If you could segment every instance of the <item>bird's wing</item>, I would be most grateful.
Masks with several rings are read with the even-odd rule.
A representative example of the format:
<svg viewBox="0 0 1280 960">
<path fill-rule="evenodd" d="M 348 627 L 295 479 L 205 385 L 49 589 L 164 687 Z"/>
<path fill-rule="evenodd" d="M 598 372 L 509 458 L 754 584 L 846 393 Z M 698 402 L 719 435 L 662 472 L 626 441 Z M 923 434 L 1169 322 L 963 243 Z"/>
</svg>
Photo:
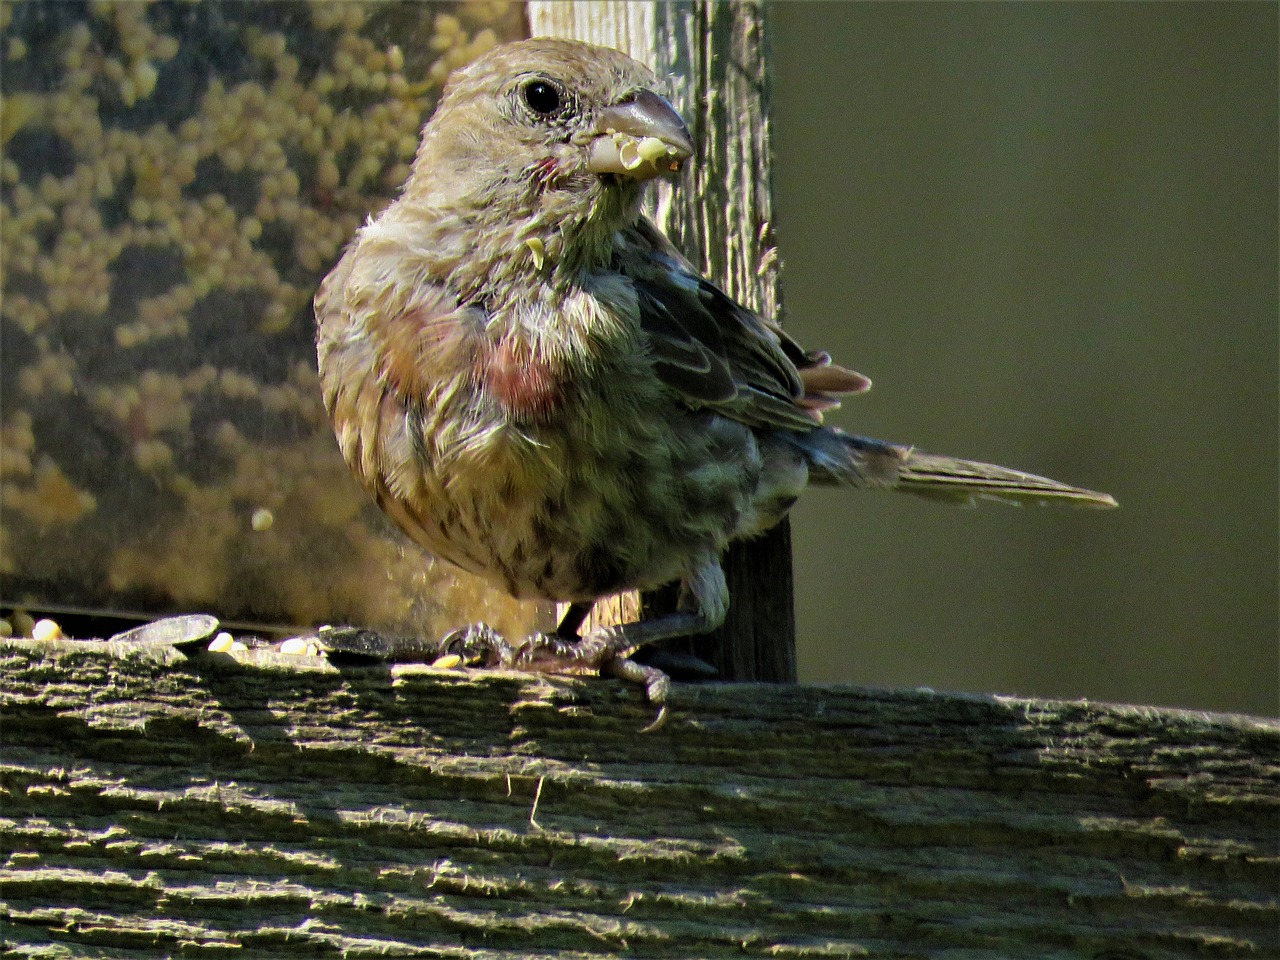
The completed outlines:
<svg viewBox="0 0 1280 960">
<path fill-rule="evenodd" d="M 807 352 L 775 324 L 742 306 L 702 277 L 646 219 L 625 233 L 614 265 L 630 280 L 637 296 L 641 327 L 648 339 L 658 377 L 692 405 L 712 408 L 750 426 L 774 426 L 807 431 L 821 423 L 823 412 L 838 405 L 835 394 L 863 392 L 871 386 L 868 378 L 832 363 L 826 352 Z"/>
</svg>

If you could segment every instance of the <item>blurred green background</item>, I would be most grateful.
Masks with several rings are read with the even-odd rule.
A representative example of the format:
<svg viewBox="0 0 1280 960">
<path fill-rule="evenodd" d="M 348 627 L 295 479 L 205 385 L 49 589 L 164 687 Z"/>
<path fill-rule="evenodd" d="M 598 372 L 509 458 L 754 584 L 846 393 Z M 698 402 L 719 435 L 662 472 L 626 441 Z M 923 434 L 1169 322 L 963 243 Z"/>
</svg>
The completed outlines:
<svg viewBox="0 0 1280 960">
<path fill-rule="evenodd" d="M 769 7 L 774 83 L 775 192 L 788 330 L 875 380 L 872 394 L 851 400 L 832 420 L 852 431 L 1026 469 L 1116 495 L 1122 509 L 1106 512 L 984 506 L 964 511 L 893 495 L 813 490 L 794 512 L 802 680 L 1073 697 L 1269 714 L 1277 713 L 1277 6 L 1272 3 L 1046 4 L 782 3 Z"/>
</svg>

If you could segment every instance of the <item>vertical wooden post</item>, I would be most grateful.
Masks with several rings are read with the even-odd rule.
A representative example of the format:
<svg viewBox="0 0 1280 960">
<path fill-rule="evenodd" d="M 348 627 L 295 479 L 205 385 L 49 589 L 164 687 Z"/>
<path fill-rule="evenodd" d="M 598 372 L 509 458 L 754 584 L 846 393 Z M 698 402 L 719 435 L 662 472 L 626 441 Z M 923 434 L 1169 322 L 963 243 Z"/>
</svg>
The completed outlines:
<svg viewBox="0 0 1280 960">
<path fill-rule="evenodd" d="M 531 0 L 527 6 L 532 35 L 567 36 L 620 49 L 650 66 L 671 85 L 669 91 L 698 143 L 698 154 L 674 191 L 662 184 L 651 211 L 657 223 L 689 259 L 733 297 L 768 316 L 779 310 L 776 255 L 772 235 L 768 94 L 763 4 L 756 2 L 572 2 L 568 0 Z M 695 643 L 696 653 L 716 667 L 722 679 L 791 682 L 796 679 L 793 591 L 789 526 L 784 522 L 764 537 L 732 547 L 725 561 L 732 600 L 727 621 L 716 633 Z M 655 613 L 674 604 L 674 590 L 644 597 L 643 609 Z M 639 609 L 634 598 L 625 598 L 605 616 L 634 618 Z"/>
</svg>

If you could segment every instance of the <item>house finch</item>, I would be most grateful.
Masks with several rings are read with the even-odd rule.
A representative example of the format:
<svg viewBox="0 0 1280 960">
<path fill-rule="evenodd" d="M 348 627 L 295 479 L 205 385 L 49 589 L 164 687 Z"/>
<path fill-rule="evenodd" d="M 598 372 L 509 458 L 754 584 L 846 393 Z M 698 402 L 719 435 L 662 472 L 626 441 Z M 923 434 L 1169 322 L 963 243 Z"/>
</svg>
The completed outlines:
<svg viewBox="0 0 1280 960">
<path fill-rule="evenodd" d="M 522 597 L 571 602 L 559 630 L 511 647 L 480 625 L 451 636 L 459 649 L 487 651 L 478 659 L 549 672 L 604 671 L 644 681 L 654 702 L 666 696 L 666 677 L 627 658 L 643 644 L 712 630 L 724 619 L 729 600 L 720 557 L 730 541 L 758 534 L 780 521 L 808 483 L 901 490 L 960 503 L 976 498 L 1112 506 L 1113 498 L 1025 473 L 849 435 L 822 423 L 837 394 L 865 391 L 869 380 L 801 347 L 775 324 L 735 302 L 691 266 L 640 212 L 646 181 L 675 174 L 696 149 L 686 128 L 646 67 L 613 49 L 559 39 L 533 39 L 500 46 L 453 76 L 428 123 L 402 196 L 360 230 L 316 295 L 319 371 L 342 455 L 381 508 L 423 548 Z M 619 591 L 654 588 L 675 581 L 681 584 L 679 609 L 672 614 L 576 634 L 594 600 Z"/>
</svg>

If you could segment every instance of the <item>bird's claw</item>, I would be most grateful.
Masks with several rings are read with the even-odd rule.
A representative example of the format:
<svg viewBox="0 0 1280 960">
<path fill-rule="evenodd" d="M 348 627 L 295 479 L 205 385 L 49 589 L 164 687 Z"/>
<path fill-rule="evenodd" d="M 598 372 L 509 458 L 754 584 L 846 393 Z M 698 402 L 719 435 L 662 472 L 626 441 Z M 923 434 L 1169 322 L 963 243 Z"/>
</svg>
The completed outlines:
<svg viewBox="0 0 1280 960">
<path fill-rule="evenodd" d="M 516 668 L 535 672 L 572 674 L 600 672 L 606 658 L 604 649 L 577 636 L 569 636 L 554 631 L 533 633 L 518 646 Z"/>
<path fill-rule="evenodd" d="M 670 688 L 670 679 L 663 671 L 630 659 L 605 640 L 589 635 L 584 638 L 569 638 L 557 633 L 534 635 L 521 651 L 521 656 L 529 666 L 525 668 L 538 672 L 573 674 L 594 673 L 611 676 L 644 687 L 647 702 L 659 708 L 657 717 L 640 732 L 656 731 L 665 723 L 667 715 L 666 702 Z"/>
<path fill-rule="evenodd" d="M 645 690 L 646 699 L 650 704 L 658 707 L 658 712 L 654 720 L 640 731 L 643 733 L 653 732 L 665 725 L 668 713 L 666 702 L 670 687 L 670 678 L 662 671 L 655 667 L 639 663 L 625 657 L 616 657 L 607 663 L 603 671 L 625 681 L 642 685 Z"/>
<path fill-rule="evenodd" d="M 477 622 L 450 632 L 440 642 L 440 656 L 458 656 L 463 666 L 474 667 L 520 669 L 517 663 L 521 650 L 511 645 L 497 630 L 482 622 Z"/>
<path fill-rule="evenodd" d="M 482 622 L 453 631 L 440 642 L 441 655 L 458 655 L 465 666 L 496 667 L 534 674 L 557 675 L 599 674 L 612 676 L 643 687 L 647 701 L 659 708 L 657 716 L 642 732 L 649 732 L 660 728 L 666 721 L 670 678 L 656 667 L 641 664 L 621 655 L 607 642 L 588 635 L 585 639 L 554 632 L 535 633 L 517 645 L 512 645 L 500 633 Z"/>
</svg>

